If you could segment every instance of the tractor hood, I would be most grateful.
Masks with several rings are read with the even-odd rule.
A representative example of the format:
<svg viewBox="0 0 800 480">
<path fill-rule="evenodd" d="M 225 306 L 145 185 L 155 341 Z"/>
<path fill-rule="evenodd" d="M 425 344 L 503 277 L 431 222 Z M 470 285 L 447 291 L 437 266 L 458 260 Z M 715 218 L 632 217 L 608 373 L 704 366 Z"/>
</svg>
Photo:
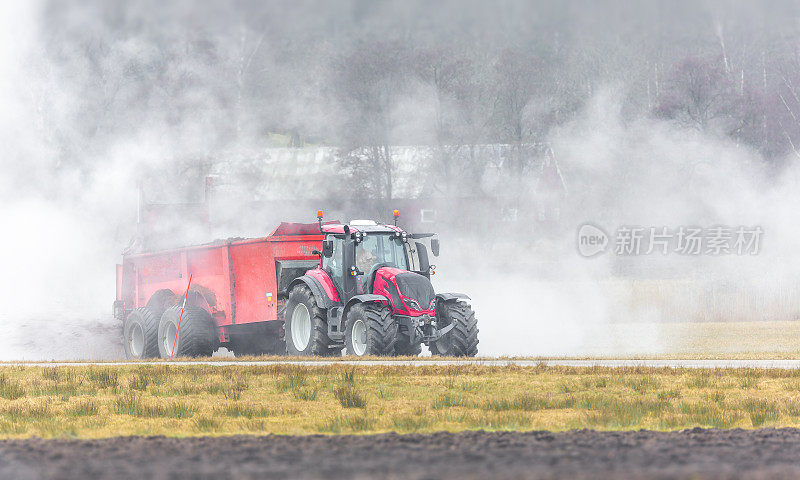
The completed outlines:
<svg viewBox="0 0 800 480">
<path fill-rule="evenodd" d="M 382 267 L 377 270 L 374 284 L 373 293 L 386 296 L 390 299 L 396 313 L 415 316 L 425 314 L 433 315 L 435 306 L 434 302 L 435 294 L 433 287 L 429 279 L 422 275 L 412 272 L 391 267 Z"/>
<path fill-rule="evenodd" d="M 416 300 L 425 311 L 435 297 L 434 289 L 429 279 L 419 274 L 409 271 L 395 275 L 394 279 L 401 295 Z"/>
</svg>

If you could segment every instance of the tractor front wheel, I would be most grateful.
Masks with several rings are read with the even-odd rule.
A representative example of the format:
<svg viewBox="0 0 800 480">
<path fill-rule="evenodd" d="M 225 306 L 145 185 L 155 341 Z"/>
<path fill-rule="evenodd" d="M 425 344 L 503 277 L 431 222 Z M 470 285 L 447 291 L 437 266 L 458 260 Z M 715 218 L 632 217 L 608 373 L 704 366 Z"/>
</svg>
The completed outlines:
<svg viewBox="0 0 800 480">
<path fill-rule="evenodd" d="M 453 328 L 437 341 L 430 343 L 429 348 L 432 355 L 449 356 L 468 356 L 472 357 L 477 354 L 478 336 L 477 320 L 474 312 L 470 305 L 463 301 L 454 301 L 438 302 L 436 306 L 437 327 L 441 329 L 449 325 L 454 324 Z"/>
<path fill-rule="evenodd" d="M 159 353 L 158 344 L 158 329 L 159 323 L 158 319 L 148 307 L 140 307 L 131 312 L 124 323 L 123 334 L 124 347 L 127 358 L 132 359 L 144 359 L 157 357 Z"/>
<path fill-rule="evenodd" d="M 395 345 L 398 333 L 398 326 L 387 306 L 380 303 L 360 303 L 351 307 L 347 313 L 345 339 L 347 354 L 355 356 L 389 356 L 395 354 Z"/>
<path fill-rule="evenodd" d="M 216 324 L 210 314 L 202 308 L 191 306 L 186 306 L 181 317 L 181 306 L 177 305 L 166 309 L 161 318 L 158 330 L 158 346 L 160 357 L 165 358 L 188 356 L 192 357 L 209 356 L 215 351 L 218 340 L 218 334 Z"/>
<path fill-rule="evenodd" d="M 292 288 L 286 305 L 284 322 L 286 350 L 289 355 L 302 356 L 327 356 L 340 354 L 342 348 L 329 348 L 333 342 L 328 336 L 325 310 L 319 307 L 311 291 L 306 285 L 300 284 Z"/>
</svg>

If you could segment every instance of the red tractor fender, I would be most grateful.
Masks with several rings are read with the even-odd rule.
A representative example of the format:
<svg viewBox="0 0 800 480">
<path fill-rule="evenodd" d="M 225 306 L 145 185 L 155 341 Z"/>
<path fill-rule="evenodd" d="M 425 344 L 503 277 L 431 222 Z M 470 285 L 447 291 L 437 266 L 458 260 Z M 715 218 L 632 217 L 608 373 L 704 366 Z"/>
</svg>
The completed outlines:
<svg viewBox="0 0 800 480">
<path fill-rule="evenodd" d="M 342 322 L 346 321 L 348 310 L 354 305 L 360 303 L 368 303 L 379 302 L 388 305 L 388 299 L 382 295 L 372 294 L 361 294 L 353 297 L 348 301 L 343 310 L 341 316 Z"/>
<path fill-rule="evenodd" d="M 310 270 L 304 275 L 295 279 L 288 285 L 287 292 L 291 292 L 294 287 L 300 284 L 306 285 L 312 292 L 319 307 L 325 309 L 331 308 L 340 304 L 338 293 L 332 281 L 325 271 L 319 269 Z"/>
<path fill-rule="evenodd" d="M 437 303 L 442 302 L 450 301 L 459 299 L 470 300 L 472 299 L 465 294 L 459 293 L 437 293 L 436 295 Z"/>
</svg>

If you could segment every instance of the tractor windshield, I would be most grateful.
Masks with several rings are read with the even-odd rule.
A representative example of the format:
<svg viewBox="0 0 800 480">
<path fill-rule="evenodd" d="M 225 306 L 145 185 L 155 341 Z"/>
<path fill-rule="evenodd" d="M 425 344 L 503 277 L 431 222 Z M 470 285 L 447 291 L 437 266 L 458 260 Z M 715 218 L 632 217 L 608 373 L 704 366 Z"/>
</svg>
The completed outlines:
<svg viewBox="0 0 800 480">
<path fill-rule="evenodd" d="M 371 273 L 372 268 L 376 265 L 381 264 L 407 270 L 408 266 L 403 241 L 393 234 L 368 234 L 356 247 L 356 265 L 357 269 L 367 275 Z"/>
<path fill-rule="evenodd" d="M 405 246 L 402 240 L 393 234 L 385 233 L 368 233 L 355 248 L 355 266 L 361 274 L 355 277 L 356 293 L 366 293 L 370 290 L 367 284 L 369 276 L 376 265 L 396 267 L 408 271 L 408 263 Z M 350 267 L 343 264 L 344 259 L 343 255 L 344 239 L 340 236 L 329 235 L 326 240 L 334 240 L 334 248 L 331 256 L 322 258 L 322 268 L 328 272 L 336 286 L 340 291 L 344 288 L 343 277 Z"/>
</svg>

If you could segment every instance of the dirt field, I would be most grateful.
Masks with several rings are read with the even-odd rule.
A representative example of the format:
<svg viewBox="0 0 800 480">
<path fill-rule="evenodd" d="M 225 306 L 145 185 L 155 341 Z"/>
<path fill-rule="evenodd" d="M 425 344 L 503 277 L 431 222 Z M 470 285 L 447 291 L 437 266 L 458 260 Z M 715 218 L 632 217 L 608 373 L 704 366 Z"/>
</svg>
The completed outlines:
<svg viewBox="0 0 800 480">
<path fill-rule="evenodd" d="M 68 479 L 111 478 L 118 480 L 130 478 L 170 479 L 209 478 L 243 479 L 268 478 L 413 478 L 471 479 L 560 478 L 795 478 L 800 474 L 800 429 L 725 430 L 695 430 L 676 432 L 610 432 L 578 431 L 563 433 L 536 432 L 526 433 L 500 432 L 437 433 L 432 435 L 302 436 L 163 438 L 121 437 L 103 440 L 0 440 L 0 477 L 21 479 L 48 478 Z"/>
</svg>

